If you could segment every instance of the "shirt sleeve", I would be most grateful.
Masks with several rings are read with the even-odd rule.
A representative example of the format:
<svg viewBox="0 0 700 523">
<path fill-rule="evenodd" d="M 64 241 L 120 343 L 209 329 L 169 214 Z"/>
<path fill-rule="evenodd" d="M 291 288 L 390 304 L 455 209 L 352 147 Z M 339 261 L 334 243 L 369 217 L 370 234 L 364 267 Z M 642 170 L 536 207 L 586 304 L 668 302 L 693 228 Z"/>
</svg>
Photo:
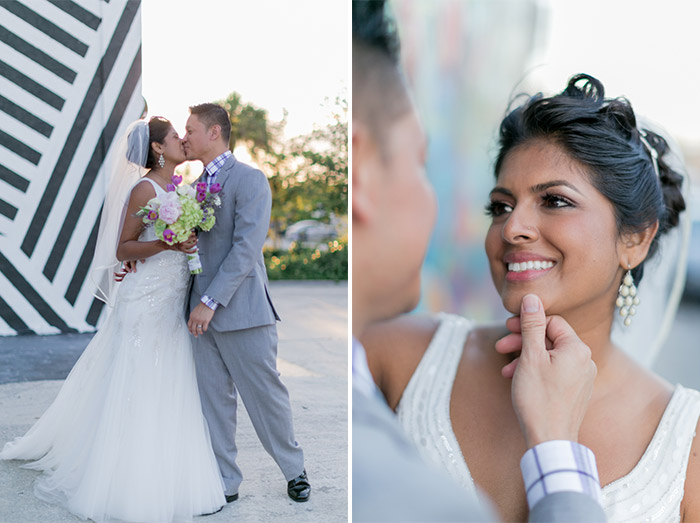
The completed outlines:
<svg viewBox="0 0 700 523">
<path fill-rule="evenodd" d="M 528 450 L 524 455 L 520 463 L 526 491 L 529 508 L 532 509 L 544 496 L 557 492 L 580 492 L 588 495 L 599 503 L 601 502 L 601 490 L 595 457 L 591 450 L 584 446 L 571 441 L 555 440 L 542 443 Z"/>
<path fill-rule="evenodd" d="M 219 303 L 215 300 L 211 298 L 207 295 L 202 295 L 200 301 L 213 311 L 216 311 L 219 305 Z"/>
</svg>

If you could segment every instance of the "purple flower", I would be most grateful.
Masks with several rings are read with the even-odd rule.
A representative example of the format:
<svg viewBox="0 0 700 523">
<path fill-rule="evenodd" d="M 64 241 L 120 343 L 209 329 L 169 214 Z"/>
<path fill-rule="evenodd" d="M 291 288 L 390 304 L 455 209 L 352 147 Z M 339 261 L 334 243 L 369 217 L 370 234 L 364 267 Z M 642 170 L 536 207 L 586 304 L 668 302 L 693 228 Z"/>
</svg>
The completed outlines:
<svg viewBox="0 0 700 523">
<path fill-rule="evenodd" d="M 210 186 L 210 192 L 211 194 L 215 194 L 221 191 L 221 187 L 219 183 L 215 183 Z"/>
<path fill-rule="evenodd" d="M 198 191 L 196 197 L 197 202 L 203 202 L 206 198 L 206 193 L 201 191 Z"/>
<path fill-rule="evenodd" d="M 196 189 L 199 192 L 205 192 L 207 188 L 207 187 L 206 183 L 202 182 L 198 183 L 197 182 Z"/>
<path fill-rule="evenodd" d="M 147 215 L 147 219 L 151 221 L 153 221 L 157 220 L 158 216 L 158 214 L 156 211 L 152 210 L 150 210 Z"/>
<path fill-rule="evenodd" d="M 171 179 L 172 183 L 175 185 L 179 185 L 182 181 L 182 176 L 175 174 L 174 174 Z"/>
<path fill-rule="evenodd" d="M 173 241 L 174 236 L 174 232 L 173 231 L 169 229 L 165 229 L 163 232 L 163 239 L 164 241 L 169 243 Z"/>
</svg>

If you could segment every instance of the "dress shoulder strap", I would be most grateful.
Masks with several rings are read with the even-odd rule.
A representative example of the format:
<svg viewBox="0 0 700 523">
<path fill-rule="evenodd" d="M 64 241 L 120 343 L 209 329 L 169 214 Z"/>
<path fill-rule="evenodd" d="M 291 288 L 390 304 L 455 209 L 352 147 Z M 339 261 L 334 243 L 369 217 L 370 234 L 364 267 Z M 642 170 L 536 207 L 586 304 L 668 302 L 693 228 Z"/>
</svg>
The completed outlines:
<svg viewBox="0 0 700 523">
<path fill-rule="evenodd" d="M 164 192 L 164 191 L 157 182 L 145 176 L 144 176 L 137 181 L 132 188 L 132 190 L 139 184 L 143 182 L 144 181 L 148 181 L 153 186 L 156 193 L 157 194 Z"/>
<path fill-rule="evenodd" d="M 467 492 L 475 492 L 473 481 L 452 428 L 450 416 L 450 399 L 456 374 L 463 352 L 464 345 L 472 326 L 471 322 L 460 316 L 442 313 L 439 317 L 440 323 L 424 355 L 405 389 L 397 409 L 397 413 L 400 423 L 429 461 L 444 467 L 457 483 L 463 486 Z"/>
<path fill-rule="evenodd" d="M 686 473 L 691 448 L 700 414 L 700 392 L 677 385 L 652 439 L 641 459 L 630 473 L 606 486 L 602 489 L 604 510 L 610 522 L 634 520 L 640 520 L 653 514 L 655 521 L 680 521 L 680 505 L 683 498 Z"/>
<path fill-rule="evenodd" d="M 406 388 L 405 395 L 415 389 L 427 388 L 432 389 L 436 383 L 449 384 L 450 391 L 462 353 L 464 344 L 471 327 L 471 323 L 465 317 L 441 312 L 438 316 L 440 323 L 427 349 Z"/>
</svg>

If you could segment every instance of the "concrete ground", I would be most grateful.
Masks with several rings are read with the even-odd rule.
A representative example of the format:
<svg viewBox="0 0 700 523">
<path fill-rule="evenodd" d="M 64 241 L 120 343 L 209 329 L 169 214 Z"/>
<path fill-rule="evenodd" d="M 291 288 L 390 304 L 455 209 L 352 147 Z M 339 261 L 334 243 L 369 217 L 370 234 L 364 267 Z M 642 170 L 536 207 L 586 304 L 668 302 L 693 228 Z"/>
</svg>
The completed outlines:
<svg viewBox="0 0 700 523">
<path fill-rule="evenodd" d="M 287 497 L 285 481 L 276 465 L 261 446 L 244 409 L 240 409 L 237 439 L 239 450 L 238 462 L 244 474 L 239 500 L 226 506 L 220 513 L 194 520 L 210 523 L 236 522 L 268 522 L 273 521 L 323 523 L 346 522 L 348 514 L 348 350 L 348 329 L 347 282 L 272 282 L 270 289 L 274 303 L 283 321 L 278 324 L 279 336 L 278 366 L 291 396 L 296 436 L 305 451 L 306 467 L 313 488 L 310 502 L 297 504 Z M 68 335 L 0 338 L 0 445 L 25 433 L 52 401 L 71 367 L 91 338 L 92 334 L 72 334 Z M 38 522 L 55 523 L 82 521 L 63 508 L 45 503 L 33 496 L 32 482 L 39 472 L 22 469 L 19 461 L 0 461 L 0 521 L 9 523 Z"/>
</svg>

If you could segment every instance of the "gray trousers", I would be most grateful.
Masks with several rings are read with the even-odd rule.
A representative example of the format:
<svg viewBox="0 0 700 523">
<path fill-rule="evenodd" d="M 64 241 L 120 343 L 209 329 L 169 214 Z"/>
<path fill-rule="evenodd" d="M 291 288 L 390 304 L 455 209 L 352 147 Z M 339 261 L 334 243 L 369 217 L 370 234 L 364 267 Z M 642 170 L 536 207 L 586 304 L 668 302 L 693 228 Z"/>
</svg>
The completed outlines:
<svg viewBox="0 0 700 523">
<path fill-rule="evenodd" d="M 236 463 L 237 451 L 235 440 L 237 420 L 237 398 L 239 394 L 248 413 L 258 437 L 264 448 L 273 458 L 288 481 L 299 475 L 304 468 L 303 451 L 294 438 L 291 407 L 288 391 L 280 379 L 280 375 L 276 367 L 277 345 L 277 335 L 276 324 L 234 331 L 218 332 L 210 328 L 207 332 L 194 339 L 194 356 L 203 412 L 209 427 L 213 447 L 225 486 L 225 493 L 229 495 L 237 493 L 242 479 L 242 473 Z"/>
</svg>

